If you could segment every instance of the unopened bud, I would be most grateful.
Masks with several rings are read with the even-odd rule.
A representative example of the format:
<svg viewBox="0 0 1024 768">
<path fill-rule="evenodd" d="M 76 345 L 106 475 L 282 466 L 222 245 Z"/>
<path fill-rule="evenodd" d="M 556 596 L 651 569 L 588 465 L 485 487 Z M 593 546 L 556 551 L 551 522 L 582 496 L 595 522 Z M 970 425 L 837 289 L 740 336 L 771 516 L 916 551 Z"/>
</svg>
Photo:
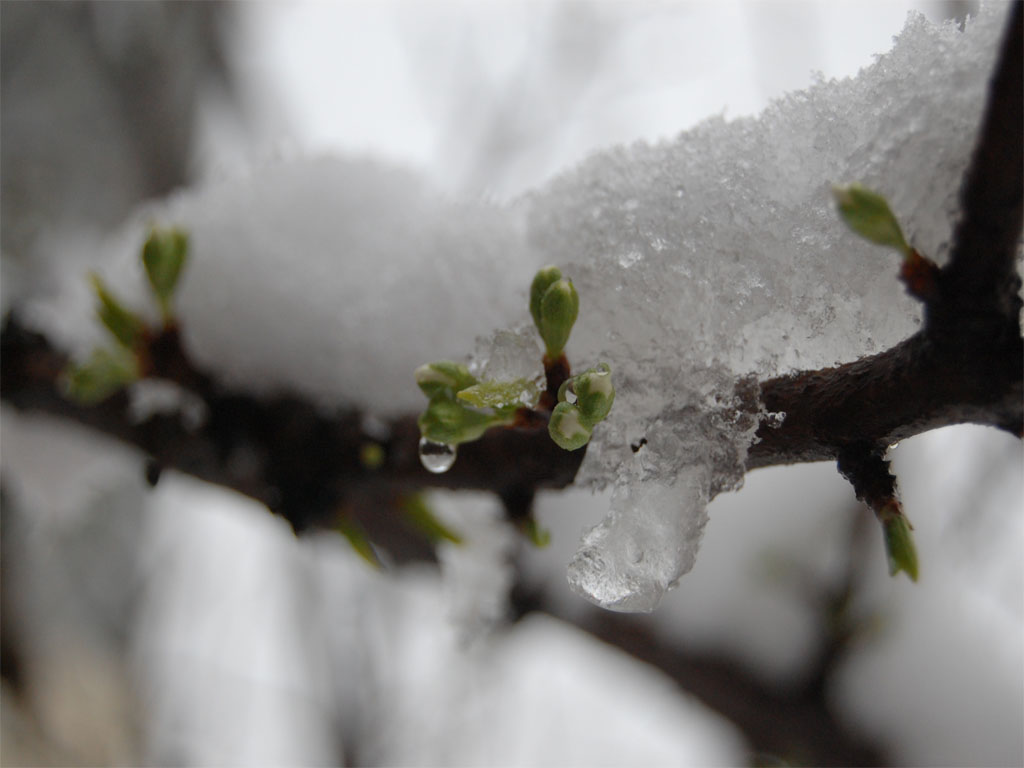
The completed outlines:
<svg viewBox="0 0 1024 768">
<path fill-rule="evenodd" d="M 549 433 L 554 442 L 560 447 L 566 450 L 575 450 L 587 444 L 591 438 L 592 430 L 580 419 L 580 413 L 576 407 L 566 402 L 557 404 L 552 412 L 548 426 Z"/>
<path fill-rule="evenodd" d="M 546 347 L 547 355 L 554 360 L 562 354 L 578 315 L 579 307 L 579 297 L 571 281 L 563 278 L 558 280 L 550 285 L 541 300 L 540 313 L 541 320 L 538 329 Z"/>
</svg>

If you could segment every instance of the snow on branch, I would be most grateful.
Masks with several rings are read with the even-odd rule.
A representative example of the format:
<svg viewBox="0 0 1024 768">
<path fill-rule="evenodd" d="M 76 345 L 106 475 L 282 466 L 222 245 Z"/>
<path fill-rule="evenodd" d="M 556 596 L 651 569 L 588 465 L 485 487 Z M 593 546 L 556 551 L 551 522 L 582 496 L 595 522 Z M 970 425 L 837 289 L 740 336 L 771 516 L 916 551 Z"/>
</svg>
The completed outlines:
<svg viewBox="0 0 1024 768">
<path fill-rule="evenodd" d="M 12 404 L 73 418 L 141 447 L 158 467 L 178 469 L 249 494 L 301 528 L 333 524 L 339 514 L 363 520 L 373 537 L 375 518 L 399 514 L 399 495 L 426 487 L 491 489 L 521 518 L 537 488 L 561 488 L 573 482 L 614 486 L 610 515 L 587 535 L 569 570 L 575 590 L 607 608 L 648 611 L 693 563 L 712 496 L 740 485 L 746 470 L 761 466 L 838 458 L 855 445 L 871 454 L 906 436 L 966 420 L 1021 433 L 1020 279 L 1016 272 L 1021 221 L 1020 3 L 1014 4 L 978 133 L 1002 13 L 990 8 L 962 32 L 912 17 L 893 50 L 852 80 L 816 84 L 773 105 L 758 120 L 709 121 L 671 142 L 608 150 L 507 207 L 444 201 L 413 175 L 369 163 L 316 159 L 269 166 L 247 178 L 179 196 L 145 214 L 186 229 L 196 249 L 181 285 L 178 323 L 148 338 L 156 374 L 199 402 L 200 418 L 182 408 L 139 415 L 139 392 L 123 390 L 93 407 L 69 403 L 59 390 L 60 370 L 92 344 L 82 277 L 72 274 L 55 297 L 29 297 L 4 326 L 2 359 L 3 398 Z M 521 329 L 530 274 L 547 262 L 566 267 L 579 291 L 580 321 L 566 352 L 571 360 L 608 360 L 615 372 L 616 408 L 584 451 L 562 451 L 549 438 L 546 421 L 492 429 L 462 449 L 450 470 L 436 475 L 419 466 L 414 369 L 425 362 L 467 353 L 478 335 L 504 328 L 478 342 L 470 367 L 493 378 L 531 377 L 540 363 L 539 348 Z M 939 291 L 905 295 L 889 256 L 849 235 L 830 207 L 829 185 L 852 180 L 884 191 L 914 248 L 938 264 Z M 128 245 L 97 266 L 116 291 L 138 290 L 139 219 L 121 237 Z"/>
</svg>

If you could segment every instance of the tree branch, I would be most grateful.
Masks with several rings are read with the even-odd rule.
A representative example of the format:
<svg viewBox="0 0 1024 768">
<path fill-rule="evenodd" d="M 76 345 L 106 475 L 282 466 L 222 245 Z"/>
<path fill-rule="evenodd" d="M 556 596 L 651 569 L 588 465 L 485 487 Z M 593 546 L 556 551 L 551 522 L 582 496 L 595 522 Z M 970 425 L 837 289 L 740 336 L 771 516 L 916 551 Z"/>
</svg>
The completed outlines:
<svg viewBox="0 0 1024 768">
<path fill-rule="evenodd" d="M 748 468 L 837 458 L 846 445 L 863 443 L 881 447 L 937 427 L 967 422 L 996 426 L 1020 437 L 1024 431 L 1022 375 L 1024 356 L 1020 325 L 1020 277 L 1015 269 L 1024 209 L 1022 90 L 1022 4 L 1017 1 L 1011 11 L 972 160 L 960 192 L 962 215 L 956 229 L 949 263 L 938 272 L 939 289 L 925 304 L 925 327 L 911 338 L 880 354 L 833 368 L 789 374 L 762 382 L 761 395 L 767 411 L 787 413 L 780 428 L 763 423 L 748 457 Z"/>
<path fill-rule="evenodd" d="M 763 423 L 749 452 L 747 468 L 834 459 L 851 444 L 878 448 L 937 427 L 966 422 L 991 425 L 1022 435 L 1024 348 L 1020 334 L 1020 280 L 1015 268 L 1022 218 L 1021 148 L 1024 144 L 1021 110 L 1021 4 L 1016 2 L 1004 40 L 971 165 L 961 191 L 962 217 L 957 227 L 950 261 L 938 274 L 940 289 L 926 300 L 925 325 L 920 332 L 886 352 L 830 369 L 792 373 L 761 382 L 760 395 L 767 410 L 787 414 L 780 427 Z M 42 337 L 27 331 L 12 318 L 5 325 L 2 336 L 2 398 L 19 408 L 39 410 L 83 423 L 141 448 L 160 467 L 171 467 L 249 495 L 288 519 L 297 530 L 331 523 L 339 509 L 427 487 L 490 490 L 507 500 L 529 499 L 536 488 L 562 488 L 572 483 L 585 451 L 564 452 L 549 439 L 543 414 L 529 427 L 491 429 L 480 441 L 461 445 L 456 465 L 444 474 L 430 474 L 419 465 L 416 417 L 407 415 L 375 427 L 354 411 L 325 415 L 299 399 L 284 397 L 264 400 L 220 389 L 209 376 L 192 367 L 176 333 L 159 335 L 150 345 L 153 372 L 201 395 L 210 417 L 197 428 L 177 414 L 154 415 L 138 423 L 132 419 L 127 395 L 123 392 L 91 408 L 67 401 L 60 392 L 59 375 L 68 360 Z M 383 448 L 383 462 L 368 464 L 363 450 L 370 443 Z"/>
</svg>

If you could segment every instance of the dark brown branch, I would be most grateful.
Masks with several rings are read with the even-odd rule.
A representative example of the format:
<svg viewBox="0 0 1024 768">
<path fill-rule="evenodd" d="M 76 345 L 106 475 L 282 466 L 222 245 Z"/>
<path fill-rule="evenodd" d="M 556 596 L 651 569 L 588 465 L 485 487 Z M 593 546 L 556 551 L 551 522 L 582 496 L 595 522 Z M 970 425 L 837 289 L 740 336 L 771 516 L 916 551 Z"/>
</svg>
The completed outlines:
<svg viewBox="0 0 1024 768">
<path fill-rule="evenodd" d="M 993 313 L 1003 318 L 1013 318 L 1015 326 L 1020 309 L 1019 280 L 1015 266 L 1022 224 L 1024 189 L 1024 84 L 1021 77 L 1024 70 L 1024 5 L 1019 0 L 1013 3 L 995 71 L 990 81 L 990 91 L 974 154 L 960 193 L 962 215 L 955 230 L 949 264 L 943 271 L 943 315 L 954 324 L 980 313 Z"/>
<path fill-rule="evenodd" d="M 218 389 L 210 377 L 191 367 L 174 330 L 153 338 L 149 357 L 156 375 L 181 384 L 202 398 L 209 416 L 201 426 L 191 427 L 179 414 L 157 414 L 137 423 L 131 420 L 127 393 L 121 393 L 90 407 L 68 400 L 61 391 L 59 378 L 68 360 L 43 337 L 22 327 L 12 317 L 4 327 L 0 357 L 3 399 L 18 408 L 45 412 L 76 421 L 141 448 L 159 468 L 173 468 L 248 495 L 288 519 L 297 530 L 330 523 L 340 508 L 372 499 L 385 499 L 424 488 L 489 490 L 510 501 L 541 488 L 562 488 L 572 483 L 585 451 L 567 452 L 557 447 L 548 436 L 544 418 L 531 427 L 490 430 L 478 441 L 460 446 L 458 460 L 448 472 L 433 475 L 422 467 L 418 455 L 419 430 L 414 416 L 400 417 L 379 425 L 368 424 L 356 411 L 322 414 L 300 399 L 283 397 L 264 400 Z M 362 449 L 370 443 L 383 448 L 383 462 L 375 467 L 364 462 Z"/>
</svg>

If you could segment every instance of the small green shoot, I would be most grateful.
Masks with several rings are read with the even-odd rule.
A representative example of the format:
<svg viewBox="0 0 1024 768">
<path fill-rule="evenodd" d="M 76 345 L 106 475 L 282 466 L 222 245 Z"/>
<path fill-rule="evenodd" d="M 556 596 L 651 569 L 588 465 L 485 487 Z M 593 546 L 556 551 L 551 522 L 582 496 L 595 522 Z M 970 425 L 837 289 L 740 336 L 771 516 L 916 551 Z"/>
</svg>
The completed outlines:
<svg viewBox="0 0 1024 768">
<path fill-rule="evenodd" d="M 369 564 L 377 569 L 381 568 L 381 563 L 375 551 L 365 530 L 357 523 L 347 517 L 342 517 L 337 523 L 337 529 L 348 541 L 355 552 Z"/>
<path fill-rule="evenodd" d="M 173 229 L 153 229 L 143 247 L 142 259 L 151 288 L 159 306 L 165 324 L 169 324 L 172 319 L 171 301 L 186 261 L 188 249 L 188 235 L 180 230 Z"/>
<path fill-rule="evenodd" d="M 145 323 L 140 317 L 123 306 L 109 290 L 98 275 L 92 273 L 90 280 L 99 301 L 96 311 L 101 322 L 119 344 L 126 349 L 131 350 L 136 348 L 142 340 L 145 330 Z"/>
<path fill-rule="evenodd" d="M 84 364 L 71 366 L 64 372 L 63 383 L 67 396 L 85 405 L 93 405 L 106 399 L 119 390 L 138 379 L 139 373 L 135 357 L 124 347 L 99 347 L 94 349 L 89 359 Z"/>
<path fill-rule="evenodd" d="M 912 534 L 912 527 L 895 500 L 890 500 L 876 513 L 882 525 L 890 575 L 895 576 L 902 571 L 915 583 L 918 579 L 919 572 L 917 555 Z"/>
<path fill-rule="evenodd" d="M 551 266 L 540 270 L 535 277 L 531 287 L 530 300 L 530 309 L 534 322 L 545 345 L 547 357 L 553 360 L 559 358 L 562 354 L 578 315 L 579 307 L 579 296 L 571 281 L 561 277 L 561 271 L 556 267 Z"/>
<path fill-rule="evenodd" d="M 422 494 L 414 494 L 405 497 L 400 504 L 407 520 L 433 543 L 435 544 L 442 540 L 458 545 L 463 543 L 463 539 L 439 521 L 425 500 Z"/>
<path fill-rule="evenodd" d="M 471 406 L 479 408 L 502 408 L 524 406 L 531 407 L 537 404 L 540 396 L 540 389 L 535 383 L 523 378 L 512 381 L 487 381 L 475 384 L 462 390 L 457 393 L 457 398 Z"/>
<path fill-rule="evenodd" d="M 858 184 L 852 184 L 845 187 L 833 186 L 832 191 L 841 218 L 854 232 L 871 242 L 898 250 L 905 258 L 909 258 L 912 250 L 906 241 L 900 227 L 885 198 L 881 195 Z"/>
<path fill-rule="evenodd" d="M 603 363 L 567 380 L 561 386 L 558 393 L 558 403 L 553 410 L 548 426 L 550 435 L 554 442 L 566 450 L 575 450 L 589 443 L 594 426 L 608 416 L 614 401 L 615 393 L 611 378 L 610 366 Z"/>
</svg>

